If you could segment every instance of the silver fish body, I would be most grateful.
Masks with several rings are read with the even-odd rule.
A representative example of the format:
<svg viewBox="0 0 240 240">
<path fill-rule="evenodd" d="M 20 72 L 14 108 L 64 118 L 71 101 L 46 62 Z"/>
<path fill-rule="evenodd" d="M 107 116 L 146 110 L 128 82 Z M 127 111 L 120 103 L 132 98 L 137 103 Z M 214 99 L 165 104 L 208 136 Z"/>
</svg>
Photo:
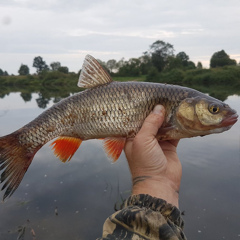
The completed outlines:
<svg viewBox="0 0 240 240">
<path fill-rule="evenodd" d="M 116 161 L 120 155 L 125 143 L 126 139 L 134 137 L 140 129 L 145 119 L 157 104 L 163 105 L 166 111 L 164 123 L 159 130 L 157 138 L 161 140 L 177 139 L 196 136 L 201 136 L 213 133 L 217 133 L 228 130 L 237 120 L 237 116 L 236 112 L 223 102 L 192 89 L 173 85 L 155 83 L 133 82 L 113 82 L 109 76 L 101 67 L 95 59 L 87 55 L 80 77 L 78 86 L 88 88 L 88 89 L 65 99 L 56 104 L 44 112 L 35 119 L 20 129 L 6 136 L 0 138 L 0 171 L 2 171 L 0 182 L 4 183 L 2 190 L 6 189 L 4 197 L 10 196 L 16 190 L 29 166 L 35 154 L 44 144 L 57 137 L 59 138 L 53 142 L 54 153 L 63 161 L 70 160 L 73 155 L 80 145 L 83 140 L 94 139 L 104 139 L 104 147 L 109 157 Z"/>
<path fill-rule="evenodd" d="M 36 146 L 39 144 L 44 144 L 56 137 L 61 136 L 77 137 L 83 140 L 99 138 L 114 137 L 134 137 L 140 129 L 145 118 L 151 112 L 155 105 L 160 104 L 164 106 L 166 110 L 166 117 L 162 129 L 167 129 L 176 127 L 175 114 L 180 104 L 184 100 L 205 99 L 211 102 L 218 102 L 227 108 L 229 108 L 227 105 L 221 102 L 195 90 L 180 86 L 154 83 L 132 82 L 114 82 L 86 90 L 63 100 L 56 104 L 33 121 L 23 127 L 22 132 L 19 136 L 20 143 L 29 145 L 29 139 Z M 174 135 L 169 137 L 163 135 L 158 138 L 165 139 L 174 139 Z M 181 138 L 188 137 L 190 135 L 185 133 L 186 136 L 182 135 Z M 200 135 L 204 135 L 203 131 Z M 182 129 L 175 129 L 179 131 Z"/>
<path fill-rule="evenodd" d="M 56 104 L 21 129 L 21 134 L 19 134 L 19 139 L 22 144 L 29 144 L 29 141 L 36 142 L 35 147 L 38 144 L 43 144 L 58 136 L 80 137 L 83 140 L 98 138 L 113 137 L 134 137 L 139 130 L 146 116 L 151 112 L 155 105 L 162 104 L 166 109 L 166 117 L 165 124 L 169 123 L 174 112 L 182 100 L 191 95 L 193 96 L 199 94 L 193 90 L 181 87 L 169 85 L 150 83 L 128 82 L 124 83 L 118 82 L 113 82 L 103 86 L 99 86 L 79 93 L 65 99 Z"/>
</svg>

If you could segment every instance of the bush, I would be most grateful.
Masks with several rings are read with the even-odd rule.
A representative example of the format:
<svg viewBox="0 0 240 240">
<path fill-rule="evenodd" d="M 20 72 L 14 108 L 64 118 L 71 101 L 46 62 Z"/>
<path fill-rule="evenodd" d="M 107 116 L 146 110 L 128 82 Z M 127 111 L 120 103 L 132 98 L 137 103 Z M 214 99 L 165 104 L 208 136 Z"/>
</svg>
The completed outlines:
<svg viewBox="0 0 240 240">
<path fill-rule="evenodd" d="M 240 68 L 236 67 L 227 66 L 225 67 L 220 68 L 204 69 L 199 69 L 188 71 L 186 71 L 186 74 L 183 83 L 188 84 L 193 84 L 202 85 L 200 84 L 209 85 L 232 85 L 236 84 L 240 82 Z"/>
<path fill-rule="evenodd" d="M 158 82 L 159 77 L 159 73 L 157 69 L 158 68 L 152 67 L 151 67 L 146 77 L 146 82 Z"/>
<path fill-rule="evenodd" d="M 159 82 L 163 83 L 178 84 L 182 84 L 183 80 L 185 76 L 185 72 L 183 70 L 179 69 L 172 69 L 171 71 L 167 72 L 162 72 L 159 77 Z"/>
</svg>

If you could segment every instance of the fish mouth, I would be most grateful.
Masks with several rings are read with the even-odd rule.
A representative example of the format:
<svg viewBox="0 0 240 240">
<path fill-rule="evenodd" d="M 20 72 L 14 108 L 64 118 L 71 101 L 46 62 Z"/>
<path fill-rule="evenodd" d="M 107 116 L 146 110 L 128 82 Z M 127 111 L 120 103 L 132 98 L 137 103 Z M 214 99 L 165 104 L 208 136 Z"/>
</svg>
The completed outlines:
<svg viewBox="0 0 240 240">
<path fill-rule="evenodd" d="M 236 114 L 230 115 L 232 116 L 227 117 L 221 122 L 221 126 L 226 127 L 227 126 L 234 125 L 238 120 L 238 114 L 234 113 Z"/>
</svg>

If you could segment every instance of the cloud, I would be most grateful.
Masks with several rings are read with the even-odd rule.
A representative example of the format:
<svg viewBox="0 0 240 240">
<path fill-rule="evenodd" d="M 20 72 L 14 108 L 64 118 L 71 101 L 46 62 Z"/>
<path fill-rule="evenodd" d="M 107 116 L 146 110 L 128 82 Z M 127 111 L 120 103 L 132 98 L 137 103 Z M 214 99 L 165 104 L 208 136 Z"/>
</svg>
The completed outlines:
<svg viewBox="0 0 240 240">
<path fill-rule="evenodd" d="M 105 60 L 115 57 L 119 59 L 123 57 L 127 58 L 140 56 L 144 51 L 148 50 L 150 44 L 157 40 L 162 40 L 173 44 L 176 52 L 185 51 L 192 59 L 207 60 L 200 58 L 205 55 L 209 59 L 214 52 L 224 49 L 229 54 L 240 54 L 239 43 L 240 33 L 237 28 L 240 22 L 240 6 L 236 0 L 225 1 L 208 1 L 204 0 L 200 2 L 185 0 L 180 2 L 176 0 L 171 1 L 155 0 L 151 1 L 137 0 L 99 0 L 87 1 L 71 0 L 67 1 L 57 0 L 32 1 L 28 0 L 1 0 L 0 5 L 0 53 L 9 59 L 8 63 L 1 57 L 0 62 L 0 68 L 16 74 L 21 62 L 31 64 L 28 56 L 38 55 L 52 59 L 57 56 L 62 57 L 53 61 L 64 61 L 69 63 L 77 60 L 69 61 L 69 57 L 83 52 L 91 52 L 96 53 L 96 57 Z M 74 69 L 80 69 L 75 66 L 83 61 L 81 53 L 76 64 L 67 67 Z M 11 61 L 10 56 L 19 56 Z"/>
</svg>

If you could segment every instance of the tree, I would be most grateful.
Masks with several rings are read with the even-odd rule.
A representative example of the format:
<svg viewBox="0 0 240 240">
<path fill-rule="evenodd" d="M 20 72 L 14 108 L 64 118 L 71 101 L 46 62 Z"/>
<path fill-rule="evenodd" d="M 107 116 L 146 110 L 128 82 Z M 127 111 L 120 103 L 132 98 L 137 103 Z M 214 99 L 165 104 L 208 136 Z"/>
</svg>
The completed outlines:
<svg viewBox="0 0 240 240">
<path fill-rule="evenodd" d="M 180 59 L 183 66 L 186 67 L 188 66 L 189 56 L 184 52 L 179 52 L 176 56 L 176 58 Z"/>
<path fill-rule="evenodd" d="M 116 70 L 117 68 L 117 61 L 113 59 L 107 61 L 106 66 L 108 69 L 110 73 L 111 74 L 115 68 Z"/>
<path fill-rule="evenodd" d="M 4 70 L 0 69 L 0 76 L 8 76 L 8 72 L 6 71 L 2 71 Z"/>
<path fill-rule="evenodd" d="M 35 57 L 33 61 L 33 68 L 34 66 L 37 70 L 37 72 L 38 74 L 45 70 L 46 71 L 50 70 L 49 69 L 48 65 L 44 62 L 46 61 L 43 61 L 42 57 L 38 56 L 39 57 Z"/>
<path fill-rule="evenodd" d="M 168 58 L 174 56 L 174 50 L 175 52 L 173 45 L 166 43 L 163 41 L 157 40 L 159 41 L 154 42 L 150 47 L 150 49 L 149 51 L 151 55 L 152 64 L 161 72 L 164 69 L 168 62 Z"/>
<path fill-rule="evenodd" d="M 232 59 L 231 60 L 229 56 L 224 50 L 220 50 L 222 51 L 215 52 L 212 56 L 210 60 L 210 66 L 211 68 L 220 67 L 228 65 L 235 65 L 236 67 L 236 60 Z"/>
<path fill-rule="evenodd" d="M 168 58 L 168 62 L 166 66 L 165 65 L 165 69 L 169 71 L 170 70 L 178 68 L 182 68 L 183 66 L 181 59 L 176 57 L 171 56 L 171 57 Z"/>
<path fill-rule="evenodd" d="M 118 69 L 122 67 L 122 65 L 123 67 L 125 62 L 124 58 L 121 58 L 117 63 L 117 65 Z"/>
<path fill-rule="evenodd" d="M 187 69 L 195 69 L 196 67 L 195 63 L 191 61 L 188 61 L 188 64 Z"/>
<path fill-rule="evenodd" d="M 27 65 L 21 64 L 21 65 L 18 71 L 19 75 L 28 75 L 29 73 L 29 67 Z"/>
<path fill-rule="evenodd" d="M 58 71 L 63 73 L 68 74 L 69 70 L 68 67 L 64 66 L 62 66 L 58 68 Z"/>
<path fill-rule="evenodd" d="M 157 82 L 158 79 L 160 74 L 156 68 L 152 66 L 153 67 L 150 67 L 148 74 L 146 77 L 146 82 Z"/>
<path fill-rule="evenodd" d="M 139 76 L 140 74 L 140 63 L 141 65 L 140 59 L 136 58 L 133 58 L 129 59 L 129 61 L 124 61 L 123 65 L 119 68 L 118 75 L 121 76 Z"/>
<path fill-rule="evenodd" d="M 151 59 L 150 53 L 149 55 L 148 52 L 144 52 L 143 55 L 144 56 L 139 57 L 140 63 L 140 73 L 144 75 L 148 74 L 152 66 Z"/>
<path fill-rule="evenodd" d="M 31 101 L 32 97 L 31 93 L 23 93 L 23 91 L 20 95 L 23 99 L 25 102 Z"/>
<path fill-rule="evenodd" d="M 52 69 L 52 71 L 56 71 L 61 67 L 61 63 L 59 62 L 52 62 L 50 65 Z"/>
<path fill-rule="evenodd" d="M 46 108 L 48 103 L 49 103 L 49 99 L 48 99 L 43 96 L 41 95 L 43 94 L 39 94 L 39 98 L 36 99 L 37 104 L 39 108 L 44 108 L 42 109 Z"/>
<path fill-rule="evenodd" d="M 204 68 L 203 67 L 201 62 L 198 62 L 197 64 L 197 68 L 200 69 Z"/>
</svg>

